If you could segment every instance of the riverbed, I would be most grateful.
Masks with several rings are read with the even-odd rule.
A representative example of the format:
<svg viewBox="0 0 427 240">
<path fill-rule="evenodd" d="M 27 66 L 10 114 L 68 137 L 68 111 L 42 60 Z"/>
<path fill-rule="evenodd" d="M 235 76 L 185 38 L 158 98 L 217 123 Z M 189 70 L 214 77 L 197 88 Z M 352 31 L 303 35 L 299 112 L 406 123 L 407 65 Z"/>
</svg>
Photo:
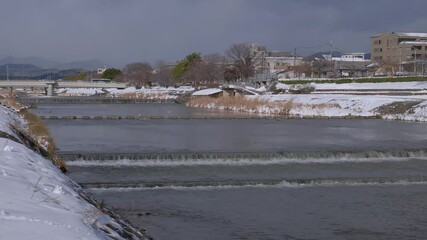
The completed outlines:
<svg viewBox="0 0 427 240">
<path fill-rule="evenodd" d="M 153 119 L 145 121 L 131 120 L 44 120 L 57 142 L 59 153 L 72 152 L 81 154 L 81 158 L 69 161 L 70 177 L 79 183 L 106 205 L 117 210 L 136 226 L 145 229 L 156 239 L 421 239 L 427 235 L 427 173 L 427 125 L 423 123 L 379 120 L 289 120 L 235 119 L 231 120 L 207 119 Z M 222 114 L 229 116 L 234 113 L 195 109 L 173 104 L 139 104 L 129 105 L 40 106 L 32 111 L 42 115 L 80 115 L 215 116 Z M 84 153 L 107 153 L 111 153 L 114 159 L 109 157 L 84 159 Z M 113 153 L 146 154 L 139 159 L 127 159 Z"/>
</svg>

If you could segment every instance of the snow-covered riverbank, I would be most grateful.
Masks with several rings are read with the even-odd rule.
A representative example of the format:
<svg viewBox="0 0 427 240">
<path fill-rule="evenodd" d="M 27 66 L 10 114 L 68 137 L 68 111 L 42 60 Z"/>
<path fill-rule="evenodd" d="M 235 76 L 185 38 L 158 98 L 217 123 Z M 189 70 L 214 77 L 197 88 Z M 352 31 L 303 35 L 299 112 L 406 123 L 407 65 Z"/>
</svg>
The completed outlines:
<svg viewBox="0 0 427 240">
<path fill-rule="evenodd" d="M 329 94 L 279 94 L 277 95 L 247 96 L 247 98 L 258 98 L 273 103 L 288 102 L 291 107 L 289 114 L 302 116 L 306 117 L 317 116 L 333 117 L 350 116 L 370 117 L 375 116 L 386 119 L 394 119 L 414 121 L 427 121 L 427 95 L 413 96 L 392 96 L 370 95 L 351 95 Z M 268 109 L 268 104 L 266 108 Z"/>
<path fill-rule="evenodd" d="M 351 117 L 361 118 L 365 117 L 414 121 L 427 121 L 427 81 L 420 82 L 349 83 L 345 84 L 325 83 L 302 85 L 290 85 L 283 83 L 274 84 L 271 92 L 266 92 L 265 87 L 257 90 L 263 90 L 263 95 L 256 95 L 239 97 L 235 100 L 231 100 L 227 97 L 212 98 L 195 96 L 186 104 L 191 107 L 195 107 L 217 109 L 231 111 L 247 112 L 256 114 L 269 115 L 286 115 L 295 117 L 320 118 L 353 118 Z M 310 88 L 309 94 L 290 94 L 290 89 L 297 86 L 303 88 Z"/>
<path fill-rule="evenodd" d="M 185 86 L 176 88 L 174 87 L 161 87 L 141 88 L 129 87 L 125 89 L 105 89 L 105 90 L 89 88 L 64 88 L 56 90 L 56 95 L 61 96 L 85 96 L 104 95 L 108 97 L 121 97 L 143 99 L 176 99 L 180 95 L 194 91 L 194 88 Z"/>
<path fill-rule="evenodd" d="M 0 106 L 0 130 L 3 134 L 0 140 L 0 239 L 124 239 L 144 239 L 142 235 L 119 219 L 114 219 L 85 200 L 86 196 L 81 194 L 81 189 L 48 160 L 16 140 L 18 137 L 10 127 L 12 123 L 24 126 L 25 122 L 18 114 L 4 106 Z M 10 138 L 2 138 L 8 135 Z"/>
</svg>

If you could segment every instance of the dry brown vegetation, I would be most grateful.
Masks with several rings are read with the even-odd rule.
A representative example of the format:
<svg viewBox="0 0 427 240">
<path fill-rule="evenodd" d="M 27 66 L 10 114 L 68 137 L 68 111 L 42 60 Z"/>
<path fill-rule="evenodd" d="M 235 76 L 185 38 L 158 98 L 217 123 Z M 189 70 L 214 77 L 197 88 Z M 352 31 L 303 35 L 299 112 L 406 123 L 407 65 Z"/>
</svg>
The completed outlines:
<svg viewBox="0 0 427 240">
<path fill-rule="evenodd" d="M 5 105 L 14 109 L 14 110 L 19 112 L 20 111 L 25 108 L 23 107 L 25 106 L 23 106 L 19 103 L 14 100 L 15 99 L 10 98 L 0 99 L 1 104 Z"/>
<path fill-rule="evenodd" d="M 8 97 L 16 97 L 18 95 L 18 91 L 14 90 L 11 90 L 2 88 L 1 90 L 0 88 L 0 95 Z"/>
<path fill-rule="evenodd" d="M 65 163 L 61 158 L 56 157 L 55 152 L 56 146 L 53 138 L 45 124 L 40 120 L 38 116 L 30 112 L 24 107 L 13 99 L 2 99 L 2 103 L 20 112 L 23 117 L 28 123 L 28 133 L 24 135 L 32 139 L 36 144 L 37 142 L 38 147 L 43 149 L 46 153 L 47 157 L 59 168 L 64 172 L 68 170 Z M 15 129 L 21 130 L 23 129 L 15 125 Z"/>
<path fill-rule="evenodd" d="M 263 99 L 255 98 L 246 98 L 243 96 L 238 96 L 234 97 L 221 97 L 217 98 L 207 97 L 200 97 L 192 98 L 186 105 L 190 107 L 210 108 L 230 111 L 238 111 L 262 114 L 287 115 L 290 115 L 291 110 L 293 110 L 294 114 L 300 110 L 305 108 L 317 110 L 323 110 L 329 108 L 340 108 L 340 105 L 336 103 L 305 104 L 300 103 L 296 103 L 292 101 L 275 102 Z"/>
<path fill-rule="evenodd" d="M 282 102 L 270 102 L 270 101 L 257 98 L 246 98 L 243 96 L 236 96 L 234 97 L 221 97 L 217 98 L 207 97 L 200 97 L 192 98 L 187 104 L 187 106 L 192 107 L 215 108 L 223 110 L 232 111 L 239 111 L 256 113 L 270 113 L 280 115 L 289 115 L 290 110 L 292 109 L 293 103 L 292 101 Z M 269 107 L 270 111 L 268 112 L 262 110 Z"/>
<path fill-rule="evenodd" d="M 26 110 L 22 111 L 23 117 L 28 121 L 28 127 L 29 135 L 38 140 L 39 145 L 45 149 L 49 157 L 54 164 L 64 172 L 67 171 L 67 167 L 65 161 L 64 161 L 56 156 L 55 153 L 56 146 L 53 138 L 45 124 L 40 120 L 38 116 Z"/>
</svg>

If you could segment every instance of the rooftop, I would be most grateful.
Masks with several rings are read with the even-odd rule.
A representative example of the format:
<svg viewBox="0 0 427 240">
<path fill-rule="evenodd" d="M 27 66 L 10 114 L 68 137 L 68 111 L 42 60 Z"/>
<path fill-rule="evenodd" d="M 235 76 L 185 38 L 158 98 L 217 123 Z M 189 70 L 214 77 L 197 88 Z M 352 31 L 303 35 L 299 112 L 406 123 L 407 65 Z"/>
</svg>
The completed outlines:
<svg viewBox="0 0 427 240">
<path fill-rule="evenodd" d="M 416 33 L 412 32 L 414 33 L 408 32 L 392 32 L 392 34 L 395 34 L 401 37 L 418 37 L 427 38 L 427 33 Z M 373 38 L 378 37 L 384 34 L 389 34 L 387 33 L 380 33 L 376 34 L 370 37 Z"/>
<path fill-rule="evenodd" d="M 427 41 L 403 41 L 398 44 L 402 44 L 417 45 L 427 45 Z"/>
<path fill-rule="evenodd" d="M 427 33 L 416 33 L 400 32 L 393 32 L 399 36 L 406 37 L 427 37 Z"/>
</svg>

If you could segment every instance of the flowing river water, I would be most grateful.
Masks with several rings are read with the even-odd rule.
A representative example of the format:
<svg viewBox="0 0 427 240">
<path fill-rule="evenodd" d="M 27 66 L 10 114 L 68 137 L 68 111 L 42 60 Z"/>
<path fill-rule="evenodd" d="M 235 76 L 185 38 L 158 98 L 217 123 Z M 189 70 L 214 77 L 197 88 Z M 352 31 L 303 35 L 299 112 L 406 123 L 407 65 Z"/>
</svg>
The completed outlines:
<svg viewBox="0 0 427 240">
<path fill-rule="evenodd" d="M 395 239 L 423 239 L 427 234 L 427 123 L 375 120 L 319 120 L 203 119 L 152 119 L 143 121 L 139 120 L 44 120 L 56 140 L 59 150 L 69 165 L 69 176 L 84 187 L 100 201 L 119 212 L 135 226 L 146 229 L 155 239 Z M 193 116 L 206 116 L 231 115 L 223 112 L 187 108 L 181 105 L 167 104 L 140 104 L 136 105 L 42 105 L 32 111 L 40 115 L 94 115 Z"/>
</svg>

